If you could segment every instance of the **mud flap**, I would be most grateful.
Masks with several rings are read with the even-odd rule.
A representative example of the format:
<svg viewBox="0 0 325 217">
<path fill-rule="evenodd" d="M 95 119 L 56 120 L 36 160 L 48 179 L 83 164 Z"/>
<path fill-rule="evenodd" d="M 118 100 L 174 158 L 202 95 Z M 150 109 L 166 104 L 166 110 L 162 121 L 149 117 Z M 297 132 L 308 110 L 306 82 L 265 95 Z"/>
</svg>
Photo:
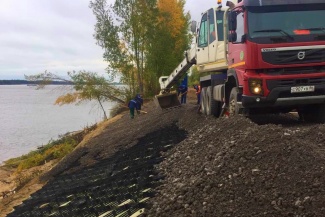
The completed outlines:
<svg viewBox="0 0 325 217">
<path fill-rule="evenodd" d="M 177 93 L 165 93 L 167 94 L 156 95 L 154 99 L 156 106 L 162 109 L 168 109 L 176 107 L 180 107 L 181 105 L 178 99 Z"/>
</svg>

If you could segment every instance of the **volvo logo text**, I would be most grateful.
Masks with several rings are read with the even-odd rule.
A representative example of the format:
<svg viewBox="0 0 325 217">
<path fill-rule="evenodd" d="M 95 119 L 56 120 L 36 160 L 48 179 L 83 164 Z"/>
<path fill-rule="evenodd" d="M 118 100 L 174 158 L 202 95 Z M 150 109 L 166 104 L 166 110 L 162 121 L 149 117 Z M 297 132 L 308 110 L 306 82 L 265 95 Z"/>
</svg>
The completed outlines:
<svg viewBox="0 0 325 217">
<path fill-rule="evenodd" d="M 305 51 L 300 51 L 299 53 L 298 51 L 297 57 L 299 60 L 303 60 L 305 57 Z"/>
</svg>

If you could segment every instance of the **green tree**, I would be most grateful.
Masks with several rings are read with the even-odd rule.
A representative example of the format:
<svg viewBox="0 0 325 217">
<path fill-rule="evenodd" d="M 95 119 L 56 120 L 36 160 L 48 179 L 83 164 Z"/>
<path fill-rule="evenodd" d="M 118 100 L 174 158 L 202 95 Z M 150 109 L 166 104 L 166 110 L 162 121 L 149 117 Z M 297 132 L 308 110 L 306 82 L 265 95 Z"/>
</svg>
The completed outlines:
<svg viewBox="0 0 325 217">
<path fill-rule="evenodd" d="M 149 77 L 148 82 L 153 93 L 157 93 L 159 90 L 158 78 L 163 75 L 169 75 L 180 62 L 180 61 L 184 59 L 184 51 L 188 49 L 191 37 L 188 33 L 188 29 L 190 17 L 188 13 L 184 13 L 184 8 L 185 0 L 158 0 L 157 5 L 158 12 L 157 14 L 155 26 L 155 31 L 151 34 L 149 46 L 147 52 L 147 61 L 148 71 L 151 72 Z"/>
<path fill-rule="evenodd" d="M 107 118 L 102 102 L 106 100 L 111 100 L 123 104 L 140 92 L 146 95 L 152 95 L 159 92 L 158 78 L 162 75 L 169 75 L 184 57 L 183 53 L 189 46 L 190 36 L 188 33 L 189 15 L 184 13 L 184 8 L 185 0 L 115 0 L 114 4 L 108 5 L 107 0 L 94 0 L 90 2 L 90 7 L 97 19 L 94 36 L 98 45 L 103 48 L 104 52 L 103 57 L 108 63 L 107 70 L 109 81 L 93 72 L 82 71 L 78 72 L 68 72 L 69 79 L 64 79 L 54 74 L 47 72 L 31 76 L 26 76 L 26 79 L 32 81 L 42 81 L 40 87 L 49 83 L 54 80 L 65 81 L 70 82 L 74 87 L 75 92 L 61 96 L 57 99 L 56 104 L 60 105 L 72 103 L 79 103 L 86 100 L 97 100 L 103 111 L 105 118 Z M 118 76 L 120 78 L 120 82 L 125 84 L 125 88 L 117 88 L 109 82 Z"/>
<path fill-rule="evenodd" d="M 158 79 L 162 74 L 166 75 L 172 72 L 172 71 L 184 57 L 183 54 L 188 47 L 190 37 L 188 33 L 189 15 L 184 13 L 185 0 L 115 0 L 114 5 L 108 5 L 106 0 L 93 0 L 89 5 L 96 17 L 97 21 L 94 35 L 98 45 L 104 49 L 104 58 L 109 64 L 108 73 L 120 73 L 122 82 L 128 85 L 129 89 L 129 93 L 134 95 L 137 91 L 150 95 L 157 93 L 159 89 Z"/>
<path fill-rule="evenodd" d="M 191 71 L 191 75 L 189 77 L 189 86 L 196 85 L 198 85 L 200 80 L 200 75 L 198 71 L 197 66 L 192 66 Z"/>
<path fill-rule="evenodd" d="M 104 59 L 109 63 L 108 72 L 113 73 L 119 72 L 121 76 L 121 82 L 127 84 L 131 94 L 144 91 L 145 52 L 147 40 L 147 24 L 150 20 L 150 17 L 155 7 L 154 1 L 150 0 L 116 0 L 114 5 L 108 5 L 106 0 L 95 0 L 90 3 L 90 7 L 95 15 L 97 20 L 95 27 L 95 33 L 94 35 L 98 45 L 104 49 Z"/>
</svg>

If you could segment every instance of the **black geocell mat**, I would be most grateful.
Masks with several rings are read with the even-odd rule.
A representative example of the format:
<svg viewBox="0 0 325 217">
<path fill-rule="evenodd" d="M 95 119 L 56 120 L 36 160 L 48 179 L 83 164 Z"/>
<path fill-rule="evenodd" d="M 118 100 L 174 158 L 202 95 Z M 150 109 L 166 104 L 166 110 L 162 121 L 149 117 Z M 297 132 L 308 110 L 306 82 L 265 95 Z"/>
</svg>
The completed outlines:
<svg viewBox="0 0 325 217">
<path fill-rule="evenodd" d="M 102 160 L 98 163 L 81 171 L 66 175 L 61 175 L 57 176 L 20 205 L 15 207 L 13 212 L 6 216 L 11 217 L 64 216 L 105 217 L 125 217 L 138 214 L 143 212 L 147 205 L 146 201 L 154 195 L 154 189 L 164 177 L 159 176 L 155 170 L 154 165 L 162 161 L 161 152 L 169 149 L 186 138 L 186 131 L 180 129 L 174 124 L 170 126 L 149 134 L 139 140 L 137 144 L 126 150 L 120 151 L 116 153 L 110 158 Z"/>
</svg>

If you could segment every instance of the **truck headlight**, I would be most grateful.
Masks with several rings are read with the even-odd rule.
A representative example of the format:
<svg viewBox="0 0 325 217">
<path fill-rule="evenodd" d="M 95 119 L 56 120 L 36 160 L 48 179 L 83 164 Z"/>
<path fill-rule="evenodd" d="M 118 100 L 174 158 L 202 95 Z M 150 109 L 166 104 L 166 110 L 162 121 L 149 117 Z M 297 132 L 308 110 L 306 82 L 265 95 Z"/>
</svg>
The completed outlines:
<svg viewBox="0 0 325 217">
<path fill-rule="evenodd" d="M 255 95 L 263 95 L 263 87 L 262 85 L 263 83 L 261 79 L 249 79 L 248 84 L 249 82 L 249 88 L 251 93 Z"/>
</svg>

